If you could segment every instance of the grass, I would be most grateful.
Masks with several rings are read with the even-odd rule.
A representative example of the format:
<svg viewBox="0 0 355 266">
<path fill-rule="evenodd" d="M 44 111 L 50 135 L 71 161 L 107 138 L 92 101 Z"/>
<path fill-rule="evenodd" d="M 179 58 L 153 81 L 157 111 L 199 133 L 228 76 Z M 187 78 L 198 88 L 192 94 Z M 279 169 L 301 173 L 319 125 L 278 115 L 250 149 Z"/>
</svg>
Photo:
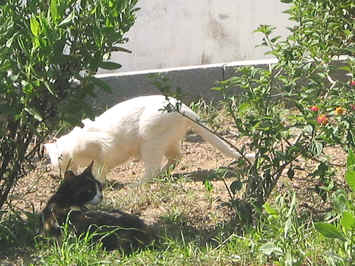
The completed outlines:
<svg viewBox="0 0 355 266">
<path fill-rule="evenodd" d="M 159 241 L 150 246 L 127 255 L 120 251 L 106 252 L 99 244 L 95 245 L 90 242 L 91 235 L 75 237 L 65 228 L 61 243 L 37 237 L 39 218 L 36 210 L 28 212 L 12 210 L 7 213 L 0 214 L 0 265 L 175 265 L 342 265 L 338 258 L 341 245 L 337 240 L 325 238 L 315 230 L 313 222 L 324 217 L 303 207 L 303 202 L 309 201 L 290 185 L 284 184 L 276 189 L 264 209 L 259 220 L 252 225 L 242 226 L 233 219 L 237 214 L 228 204 L 230 199 L 222 180 L 222 176 L 229 182 L 233 182 L 235 173 L 229 170 L 227 176 L 225 168 L 216 169 L 219 163 L 213 162 L 211 168 L 215 169 L 206 171 L 200 170 L 185 172 L 180 169 L 179 174 L 171 175 L 158 179 L 152 184 L 130 188 L 122 183 L 109 182 L 104 190 L 106 202 L 99 208 L 110 209 L 121 209 L 152 219 L 151 223 L 159 230 Z M 197 109 L 204 109 L 202 116 L 208 121 L 208 113 L 213 109 L 201 101 L 193 107 Z M 197 160 L 195 152 L 187 158 L 183 165 L 187 165 L 189 160 Z M 223 122 L 220 116 L 214 116 L 213 121 Z M 209 156 L 216 161 L 219 157 L 214 153 Z M 47 176 L 44 186 L 49 187 Z M 315 194 L 315 201 L 321 201 Z M 191 146 L 195 151 L 199 146 Z M 306 190 L 307 184 L 300 188 Z"/>
<path fill-rule="evenodd" d="M 102 249 L 100 245 L 93 245 L 90 241 L 90 235 L 77 238 L 64 228 L 64 235 L 61 243 L 36 238 L 36 214 L 28 214 L 28 220 L 22 219 L 18 212 L 1 218 L 0 227 L 1 261 L 17 262 L 17 264 L 34 265 L 103 265 L 107 264 L 118 265 L 258 265 L 272 264 L 287 265 L 324 265 L 328 256 L 330 246 L 334 251 L 339 244 L 336 240 L 329 240 L 322 237 L 314 228 L 311 214 L 300 212 L 294 192 L 274 196 L 261 216 L 257 224 L 240 228 L 233 220 L 216 222 L 207 228 L 198 228 L 192 221 L 184 205 L 193 204 L 194 198 L 192 193 L 183 202 L 178 199 L 171 202 L 171 208 L 161 217 L 158 223 L 162 225 L 160 233 L 160 241 L 151 247 L 137 251 L 132 254 L 123 254 L 119 251 L 109 252 Z M 160 193 L 176 196 L 178 184 L 171 182 L 163 182 Z M 152 198 L 153 204 L 159 204 L 158 197 Z M 142 202 L 148 198 L 140 199 Z M 161 200 L 166 200 L 162 196 Z"/>
</svg>

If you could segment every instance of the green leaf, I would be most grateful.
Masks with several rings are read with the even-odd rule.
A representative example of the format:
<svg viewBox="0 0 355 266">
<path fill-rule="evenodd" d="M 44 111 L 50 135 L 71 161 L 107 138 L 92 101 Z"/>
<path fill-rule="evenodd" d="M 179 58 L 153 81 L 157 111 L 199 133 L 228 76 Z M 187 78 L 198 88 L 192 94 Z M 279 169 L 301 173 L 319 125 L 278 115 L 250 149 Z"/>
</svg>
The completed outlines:
<svg viewBox="0 0 355 266">
<path fill-rule="evenodd" d="M 9 48 L 11 47 L 14 40 L 14 37 L 17 35 L 14 34 L 13 36 L 6 41 L 6 47 Z"/>
<path fill-rule="evenodd" d="M 268 256 L 272 255 L 273 252 L 276 255 L 282 255 L 282 249 L 278 247 L 272 242 L 269 242 L 264 244 L 260 247 L 260 251 L 264 254 Z"/>
<path fill-rule="evenodd" d="M 347 161 L 347 166 L 348 170 L 350 166 L 351 167 L 355 165 L 355 156 L 352 150 L 350 149 L 348 154 Z"/>
<path fill-rule="evenodd" d="M 206 179 L 205 181 L 204 179 L 204 183 L 205 189 L 209 192 L 211 192 L 213 189 L 213 185 L 210 181 Z"/>
<path fill-rule="evenodd" d="M 12 67 L 10 66 L 12 66 L 10 62 L 6 61 L 5 63 L 0 64 L 0 71 L 6 71 Z"/>
<path fill-rule="evenodd" d="M 349 150 L 349 153 L 347 159 L 347 169 L 345 175 L 345 179 L 352 191 L 355 191 L 355 157 L 353 152 L 351 151 L 353 150 Z"/>
<path fill-rule="evenodd" d="M 278 215 L 279 213 L 277 209 L 273 208 L 267 203 L 266 202 L 263 206 L 266 212 L 270 215 Z"/>
<path fill-rule="evenodd" d="M 240 105 L 239 104 L 238 111 L 240 114 L 244 114 L 244 113 L 249 111 L 251 108 L 252 107 L 251 104 L 250 104 L 247 102 L 244 103 Z"/>
<path fill-rule="evenodd" d="M 34 36 L 38 37 L 40 32 L 40 25 L 36 18 L 35 17 L 31 17 L 30 21 L 30 25 L 31 31 Z"/>
<path fill-rule="evenodd" d="M 346 172 L 345 177 L 345 179 L 349 186 L 352 190 L 353 191 L 355 191 L 355 170 L 349 170 L 349 168 Z"/>
<path fill-rule="evenodd" d="M 230 189 L 233 194 L 235 194 L 242 189 L 242 185 L 243 185 L 241 181 L 237 180 L 231 183 L 233 184 L 230 185 Z"/>
<path fill-rule="evenodd" d="M 104 91 L 108 92 L 112 92 L 112 88 L 103 80 L 95 77 L 91 77 L 88 79 L 96 85 L 94 86 L 96 86 L 103 89 Z"/>
<path fill-rule="evenodd" d="M 75 17 L 75 13 L 73 10 L 61 23 L 60 22 L 58 26 L 62 26 L 71 22 L 72 22 L 72 19 L 73 21 Z"/>
<path fill-rule="evenodd" d="M 56 0 L 51 0 L 50 5 L 50 9 L 51 17 L 54 19 L 52 20 L 56 20 L 59 19 L 58 8 L 58 1 Z"/>
<path fill-rule="evenodd" d="M 112 51 L 117 52 L 133 53 L 132 52 L 132 51 L 122 47 L 114 47 L 113 46 Z"/>
<path fill-rule="evenodd" d="M 24 110 L 34 117 L 37 120 L 41 122 L 43 121 L 42 117 L 41 116 L 35 109 L 31 108 L 24 108 Z"/>
<path fill-rule="evenodd" d="M 289 217 L 285 223 L 284 230 L 284 237 L 287 238 L 289 230 L 292 228 L 292 217 Z"/>
<path fill-rule="evenodd" d="M 343 70 L 348 72 L 351 73 L 351 67 L 347 65 L 345 66 L 338 67 L 339 70 Z"/>
<path fill-rule="evenodd" d="M 259 25 L 259 27 L 255 30 L 253 31 L 255 32 L 259 32 L 265 34 L 267 36 L 271 34 L 273 30 L 275 30 L 276 27 L 275 27 L 271 25 Z"/>
<path fill-rule="evenodd" d="M 47 81 L 44 81 L 44 84 L 47 89 L 51 95 L 55 96 L 56 97 L 57 97 L 50 85 Z"/>
<path fill-rule="evenodd" d="M 318 141 L 316 141 L 312 142 L 312 144 L 311 149 L 314 156 L 317 157 L 322 153 L 323 149 L 323 145 L 322 143 Z"/>
<path fill-rule="evenodd" d="M 319 222 L 315 224 L 315 226 L 316 230 L 322 234 L 324 236 L 328 238 L 332 238 L 339 239 L 345 241 L 345 238 L 342 232 L 335 227 L 334 225 L 326 223 Z"/>
<path fill-rule="evenodd" d="M 33 85 L 30 83 L 24 80 L 22 82 L 21 80 L 22 87 L 23 85 L 22 89 L 25 94 L 30 95 L 33 93 Z"/>
<path fill-rule="evenodd" d="M 117 63 L 109 61 L 105 62 L 101 62 L 99 65 L 99 67 L 105 69 L 112 70 L 116 69 L 121 68 L 121 65 Z"/>
<path fill-rule="evenodd" d="M 290 217 L 291 219 L 292 215 L 292 214 L 296 206 L 296 195 L 297 194 L 293 193 L 292 198 L 292 200 L 287 214 L 286 217 Z"/>
<path fill-rule="evenodd" d="M 342 226 L 348 231 L 351 231 L 354 227 L 355 229 L 355 219 L 354 215 L 350 212 L 345 210 L 342 216 L 341 221 L 340 221 Z"/>
<path fill-rule="evenodd" d="M 272 44 L 273 43 L 277 41 L 281 38 L 281 36 L 277 36 L 271 39 Z"/>
</svg>

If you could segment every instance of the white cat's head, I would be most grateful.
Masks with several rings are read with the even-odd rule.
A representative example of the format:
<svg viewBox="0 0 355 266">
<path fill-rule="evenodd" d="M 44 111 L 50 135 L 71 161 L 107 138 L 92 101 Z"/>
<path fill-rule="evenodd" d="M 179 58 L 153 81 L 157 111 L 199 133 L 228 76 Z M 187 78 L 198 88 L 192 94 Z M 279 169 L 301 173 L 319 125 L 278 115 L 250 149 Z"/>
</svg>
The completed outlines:
<svg viewBox="0 0 355 266">
<path fill-rule="evenodd" d="M 52 167 L 54 168 L 62 171 L 62 173 L 68 169 L 71 159 L 69 155 L 70 154 L 70 150 L 68 150 L 68 147 L 72 146 L 71 143 L 66 144 L 66 140 L 69 138 L 64 136 L 51 143 L 48 143 L 44 144 L 45 150 L 49 156 Z"/>
<path fill-rule="evenodd" d="M 80 141 L 82 134 L 82 129 L 76 126 L 72 131 L 65 135 L 60 137 L 53 142 L 44 144 L 44 148 L 50 159 L 53 168 L 61 170 L 62 173 L 68 169 L 74 169 L 76 164 L 72 161 L 73 153 L 75 153 L 75 149 Z"/>
<path fill-rule="evenodd" d="M 57 144 L 60 144 L 56 141 L 52 143 L 48 143 L 44 144 L 45 150 L 47 153 L 50 159 L 51 164 L 54 168 L 59 169 L 65 170 L 66 166 L 67 165 L 69 160 L 65 155 L 61 149 L 60 145 Z"/>
</svg>

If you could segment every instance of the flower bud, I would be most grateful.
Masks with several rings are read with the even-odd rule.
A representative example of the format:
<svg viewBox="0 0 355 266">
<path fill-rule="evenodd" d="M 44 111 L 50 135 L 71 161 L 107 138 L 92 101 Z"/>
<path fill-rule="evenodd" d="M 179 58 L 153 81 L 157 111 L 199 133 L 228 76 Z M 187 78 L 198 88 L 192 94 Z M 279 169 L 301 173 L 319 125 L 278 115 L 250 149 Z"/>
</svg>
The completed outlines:
<svg viewBox="0 0 355 266">
<path fill-rule="evenodd" d="M 318 112 L 319 111 L 319 107 L 317 106 L 312 106 L 311 105 L 310 110 L 314 112 Z"/>
<path fill-rule="evenodd" d="M 329 121 L 327 116 L 323 114 L 322 114 L 318 116 L 317 119 L 318 124 L 324 125 L 328 124 Z"/>
<path fill-rule="evenodd" d="M 343 115 L 345 113 L 346 109 L 342 107 L 336 107 L 335 111 L 336 115 Z"/>
</svg>

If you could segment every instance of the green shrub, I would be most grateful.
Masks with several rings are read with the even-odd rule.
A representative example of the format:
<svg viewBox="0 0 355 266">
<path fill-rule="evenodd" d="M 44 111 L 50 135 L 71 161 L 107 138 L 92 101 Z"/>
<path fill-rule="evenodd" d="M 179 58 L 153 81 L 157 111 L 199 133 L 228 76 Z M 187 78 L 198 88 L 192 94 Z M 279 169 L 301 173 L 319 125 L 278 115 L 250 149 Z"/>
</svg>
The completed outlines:
<svg viewBox="0 0 355 266">
<path fill-rule="evenodd" d="M 92 110 L 86 98 L 95 96 L 95 87 L 110 90 L 107 85 L 93 76 L 99 68 L 110 69 L 120 68 L 119 64 L 108 61 L 113 51 L 128 51 L 117 46 L 127 41 L 125 34 L 135 22 L 136 0 L 124 0 L 120 1 L 106 0 L 88 0 L 78 1 L 74 0 L 28 1 L 9 0 L 0 2 L 0 146 L 0 209 L 17 179 L 25 175 L 39 145 L 52 130 L 59 127 L 60 122 L 69 123 L 78 122 L 83 114 Z"/>
<path fill-rule="evenodd" d="M 309 1 L 303 0 L 287 1 L 292 4 L 287 11 L 293 24 L 290 35 L 284 40 L 273 34 L 274 26 L 262 25 L 255 31 L 263 34 L 263 44 L 270 49 L 269 53 L 277 58 L 278 62 L 266 68 L 245 67 L 237 68 L 234 76 L 220 83 L 216 89 L 225 97 L 223 101 L 241 136 L 247 136 L 250 140 L 246 147 L 257 153 L 255 162 L 241 160 L 237 167 L 241 177 L 233 183 L 231 188 L 232 192 L 243 189 L 242 199 L 236 199 L 235 204 L 247 220 L 259 212 L 283 173 L 291 179 L 301 171 L 308 171 L 299 165 L 298 159 L 313 161 L 317 167 L 307 174 L 319 180 L 319 192 L 325 201 L 331 191 L 335 190 L 333 158 L 328 157 L 324 148 L 337 146 L 345 152 L 355 145 L 355 94 L 354 73 L 355 66 L 353 41 L 354 37 L 352 12 L 353 4 L 351 0 L 338 1 L 332 0 L 323 0 Z M 235 87 L 240 88 L 240 94 L 232 95 Z M 341 62 L 335 60 L 340 56 L 345 56 Z"/>
</svg>

